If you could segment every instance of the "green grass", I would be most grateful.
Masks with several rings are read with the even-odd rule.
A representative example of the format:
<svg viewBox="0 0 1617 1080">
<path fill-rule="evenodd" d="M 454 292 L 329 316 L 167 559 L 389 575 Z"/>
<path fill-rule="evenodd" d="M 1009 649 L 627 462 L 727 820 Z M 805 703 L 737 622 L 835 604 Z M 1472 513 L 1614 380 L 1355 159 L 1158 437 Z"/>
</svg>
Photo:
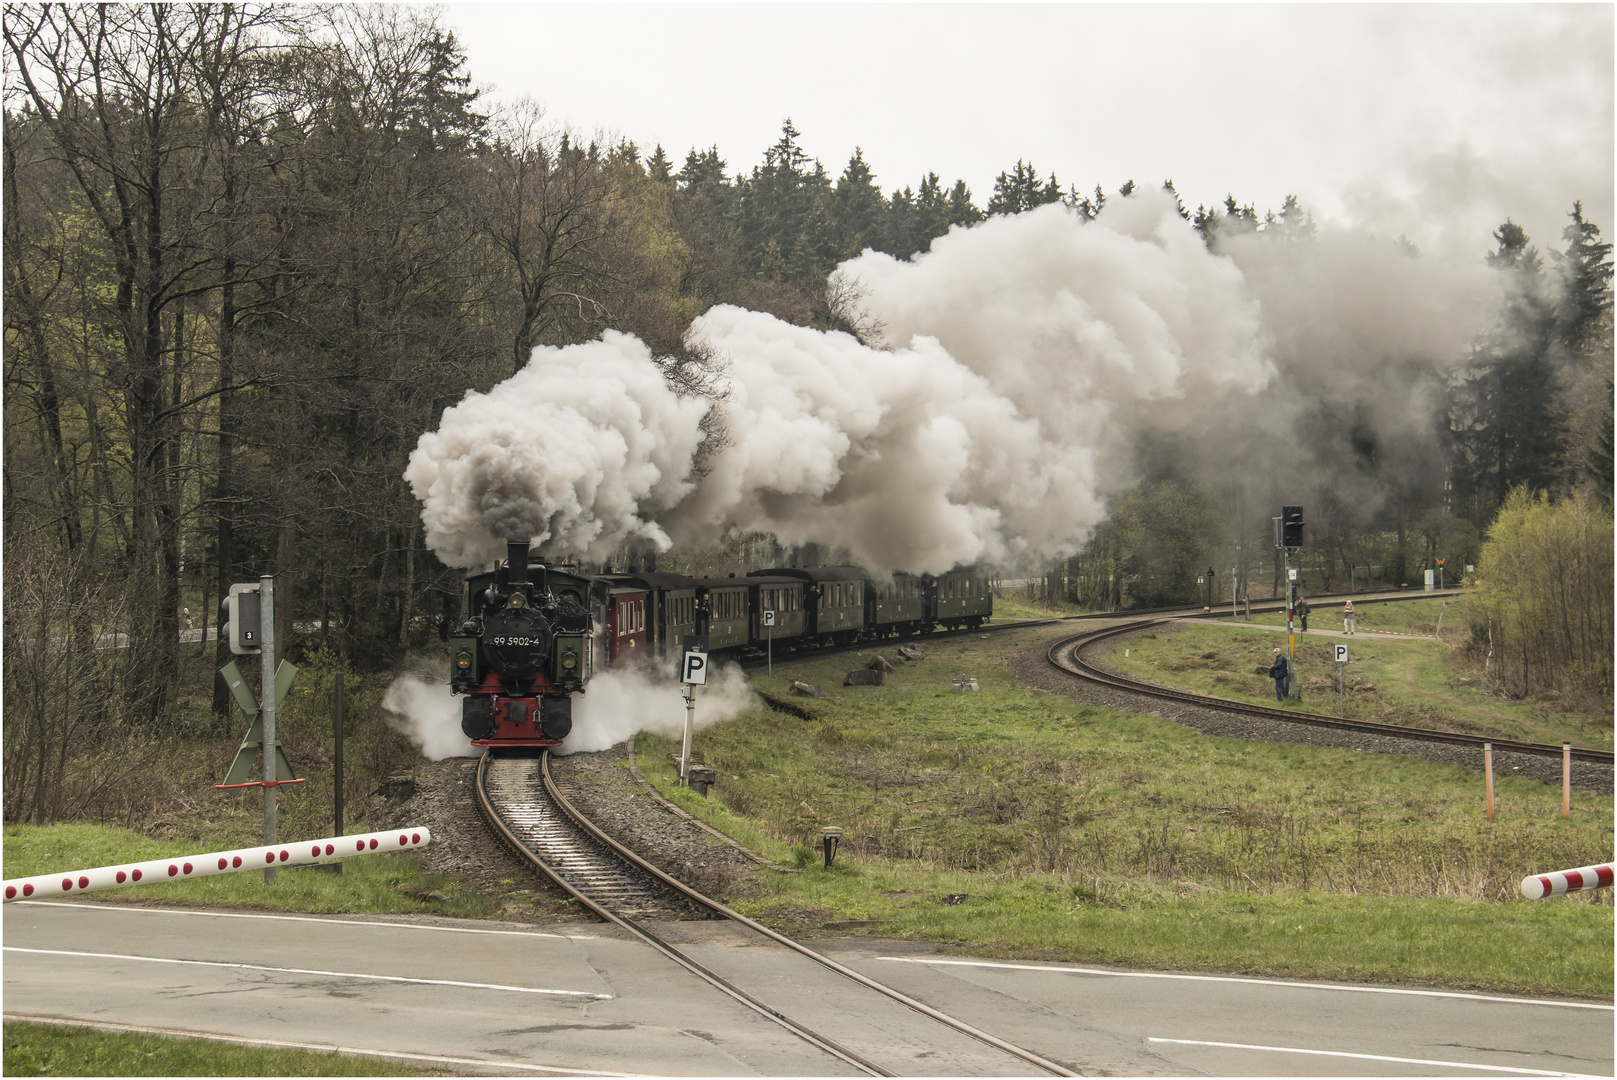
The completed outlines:
<svg viewBox="0 0 1617 1080">
<path fill-rule="evenodd" d="M 1561 820 L 1559 787 L 1502 776 L 1496 788 L 1496 822 L 1485 821 L 1478 773 L 1412 758 L 1208 737 L 1155 716 L 1092 708 L 1020 686 L 1006 663 L 1020 648 L 1072 633 L 1068 626 L 928 642 L 928 661 L 899 667 L 881 688 L 840 688 L 860 657 L 811 660 L 754 680 L 759 688 L 784 696 L 790 678 L 818 684 L 829 696 L 808 702 L 812 721 L 758 709 L 698 734 L 698 746 L 720 776 L 711 801 L 672 789 L 671 741 L 641 734 L 638 748 L 647 776 L 683 805 L 802 874 L 766 875 L 766 894 L 738 899 L 735 906 L 790 931 L 843 922 L 875 922 L 863 932 L 970 944 L 973 951 L 1140 965 L 1453 985 L 1605 997 L 1612 993 L 1612 912 L 1608 893 L 1529 905 L 1514 892 L 1523 875 L 1610 857 L 1612 801 L 1574 792 L 1572 820 Z M 822 825 L 844 828 L 842 853 L 828 873 L 815 850 Z M 960 673 L 978 678 L 980 693 L 952 694 L 949 681 Z"/>
<path fill-rule="evenodd" d="M 93 1029 L 8 1021 L 4 1026 L 4 1074 L 12 1076 L 410 1076 L 443 1074 L 406 1068 L 382 1059 L 360 1058 L 331 1053 L 250 1047 L 210 1040 L 180 1038 L 131 1033 L 105 1033 Z"/>
<path fill-rule="evenodd" d="M 423 871 L 417 859 L 407 854 L 376 854 L 342 860 L 343 873 L 335 874 L 308 867 L 278 868 L 275 883 L 265 884 L 262 868 L 189 880 L 145 884 L 83 895 L 84 900 L 151 901 L 174 904 L 254 908 L 266 910 L 337 913 L 427 913 L 474 918 L 495 916 L 514 897 L 488 898 L 461 886 L 459 881 Z M 11 878 L 165 858 L 238 846 L 224 843 L 205 845 L 153 839 L 120 827 L 67 823 L 47 826 L 7 826 L 4 831 L 4 877 Z"/>
<path fill-rule="evenodd" d="M 1297 634 L 1297 655 L 1304 679 L 1302 704 L 1292 701 L 1286 706 L 1358 719 L 1490 737 L 1552 744 L 1567 740 L 1580 747 L 1613 748 L 1612 717 L 1608 711 L 1592 715 L 1563 710 L 1554 702 L 1512 701 L 1487 693 L 1457 660 L 1453 643 L 1417 638 L 1333 637 Z M 1255 670 L 1268 667 L 1275 647 L 1285 647 L 1287 637 L 1239 623 L 1189 624 L 1116 642 L 1107 652 L 1107 663 L 1126 675 L 1240 701 L 1275 706 L 1272 681 Z M 1350 651 L 1344 702 L 1333 649 L 1345 642 Z M 1416 611 L 1385 619 L 1407 632 L 1420 632 L 1422 612 Z M 1436 602 L 1418 601 L 1385 607 L 1436 609 Z"/>
</svg>

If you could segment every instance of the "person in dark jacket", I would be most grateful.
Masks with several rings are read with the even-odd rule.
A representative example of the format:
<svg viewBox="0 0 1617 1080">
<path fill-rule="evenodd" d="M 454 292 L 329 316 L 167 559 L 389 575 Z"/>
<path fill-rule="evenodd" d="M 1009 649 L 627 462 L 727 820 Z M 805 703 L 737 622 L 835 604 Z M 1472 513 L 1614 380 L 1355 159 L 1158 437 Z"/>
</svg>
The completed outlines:
<svg viewBox="0 0 1617 1080">
<path fill-rule="evenodd" d="M 1277 648 L 1274 651 L 1274 660 L 1269 670 L 1269 677 L 1274 680 L 1276 692 L 1277 701 L 1283 701 L 1285 696 L 1288 668 L 1286 659 L 1281 649 Z"/>
<path fill-rule="evenodd" d="M 1308 619 L 1311 609 L 1305 598 L 1299 597 L 1296 604 L 1295 610 L 1300 623 L 1301 631 L 1305 633 L 1308 632 Z"/>
</svg>

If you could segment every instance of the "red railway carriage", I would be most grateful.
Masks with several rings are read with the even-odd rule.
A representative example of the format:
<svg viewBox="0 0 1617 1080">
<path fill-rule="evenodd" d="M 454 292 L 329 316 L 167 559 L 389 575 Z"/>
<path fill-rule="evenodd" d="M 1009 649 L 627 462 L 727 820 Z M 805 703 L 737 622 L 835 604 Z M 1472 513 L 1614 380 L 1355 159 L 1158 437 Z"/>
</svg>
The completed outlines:
<svg viewBox="0 0 1617 1080">
<path fill-rule="evenodd" d="M 647 618 L 648 592 L 644 589 L 614 588 L 608 590 L 607 622 L 610 661 L 613 667 L 631 663 L 647 655 Z"/>
</svg>

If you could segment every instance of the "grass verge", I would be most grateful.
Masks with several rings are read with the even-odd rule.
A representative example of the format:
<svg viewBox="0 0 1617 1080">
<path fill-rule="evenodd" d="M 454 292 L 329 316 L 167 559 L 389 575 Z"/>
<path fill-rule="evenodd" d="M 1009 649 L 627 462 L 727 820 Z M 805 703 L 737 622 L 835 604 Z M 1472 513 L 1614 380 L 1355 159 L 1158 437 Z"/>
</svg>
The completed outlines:
<svg viewBox="0 0 1617 1080">
<path fill-rule="evenodd" d="M 928 642 L 928 660 L 896 667 L 882 687 L 837 687 L 863 657 L 817 658 L 753 681 L 779 695 L 794 678 L 828 689 L 808 721 L 758 709 L 699 733 L 698 746 L 720 777 L 710 800 L 673 788 L 672 769 L 655 765 L 645 772 L 669 796 L 752 847 L 806 872 L 768 877 L 765 894 L 736 901 L 736 907 L 792 932 L 817 928 L 961 943 L 990 954 L 1329 979 L 1356 979 L 1610 998 L 1614 916 L 1607 893 L 1528 904 L 1514 890 L 1526 874 L 1610 858 L 1611 800 L 1575 793 L 1573 818 L 1561 820 L 1559 787 L 1503 776 L 1496 787 L 1497 822 L 1484 819 L 1479 777 L 1455 766 L 1343 750 L 1208 737 L 1156 716 L 1094 708 L 1019 685 L 1007 661 L 1072 630 L 1050 627 Z M 825 824 L 844 829 L 842 852 L 826 872 L 815 849 Z M 641 762 L 665 762 L 675 742 L 642 733 Z M 952 694 L 950 680 L 960 673 L 977 677 L 980 693 Z"/>
<path fill-rule="evenodd" d="M 1428 638 L 1344 637 L 1297 634 L 1295 655 L 1304 679 L 1302 708 L 1350 718 L 1472 735 L 1554 744 L 1565 740 L 1582 747 L 1613 749 L 1613 726 L 1610 712 L 1582 713 L 1563 708 L 1558 700 L 1514 701 L 1487 692 L 1456 659 L 1455 644 Z M 1107 663 L 1120 672 L 1157 683 L 1255 704 L 1275 705 L 1271 681 L 1257 669 L 1267 669 L 1275 647 L 1286 647 L 1286 636 L 1240 623 L 1189 623 L 1115 642 L 1107 653 Z M 1377 612 L 1398 633 L 1432 632 L 1437 601 L 1413 601 L 1381 607 L 1407 609 L 1396 616 Z M 1343 682 L 1333 658 L 1335 646 L 1345 642 L 1351 654 Z"/>
<path fill-rule="evenodd" d="M 209 1040 L 171 1037 L 22 1022 L 7 1022 L 4 1026 L 4 1074 L 11 1076 L 398 1076 L 444 1075 L 440 1073 L 406 1068 L 385 1060 L 345 1056 L 338 1053 L 252 1047 Z"/>
</svg>

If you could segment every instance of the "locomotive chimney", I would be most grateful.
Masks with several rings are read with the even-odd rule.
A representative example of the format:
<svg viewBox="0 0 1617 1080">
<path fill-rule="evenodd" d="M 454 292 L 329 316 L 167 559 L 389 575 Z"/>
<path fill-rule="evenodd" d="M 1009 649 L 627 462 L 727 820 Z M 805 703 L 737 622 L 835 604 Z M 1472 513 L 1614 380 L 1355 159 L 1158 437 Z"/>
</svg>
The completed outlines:
<svg viewBox="0 0 1617 1080">
<path fill-rule="evenodd" d="M 507 584 L 513 586 L 524 584 L 528 581 L 528 558 L 529 544 L 525 541 L 508 541 L 508 551 Z"/>
</svg>

